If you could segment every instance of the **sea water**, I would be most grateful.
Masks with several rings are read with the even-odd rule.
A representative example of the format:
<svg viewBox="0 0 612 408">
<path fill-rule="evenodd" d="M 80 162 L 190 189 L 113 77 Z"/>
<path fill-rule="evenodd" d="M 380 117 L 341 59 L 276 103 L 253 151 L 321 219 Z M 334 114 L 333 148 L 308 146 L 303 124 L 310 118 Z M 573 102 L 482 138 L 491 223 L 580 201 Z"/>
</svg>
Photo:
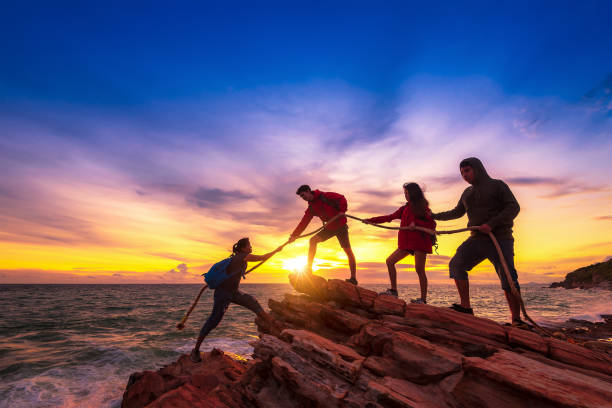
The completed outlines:
<svg viewBox="0 0 612 408">
<path fill-rule="evenodd" d="M 201 326 L 212 309 L 212 291 L 205 292 L 182 332 L 175 328 L 199 291 L 200 285 L 0 285 L 0 407 L 119 407 L 130 374 L 137 371 L 153 370 L 176 360 L 178 356 L 190 352 Z M 552 324 L 574 318 L 598 321 L 602 314 L 612 314 L 612 292 L 600 290 L 573 290 L 544 288 L 540 285 L 524 286 L 522 293 L 530 315 L 536 322 Z M 219 325 L 202 344 L 203 351 L 219 348 L 243 358 L 251 358 L 252 348 L 249 343 L 258 336 L 253 313 L 233 304 Z M 503 294 L 498 286 L 475 286 L 471 288 L 472 305 L 477 315 L 501 322 L 507 321 L 508 313 Z M 240 289 L 255 296 L 266 309 L 269 298 L 281 300 L 284 293 L 292 293 L 291 287 L 284 284 L 242 284 Z M 437 306 L 447 306 L 457 301 L 456 289 L 451 285 L 430 285 L 428 303 Z M 419 285 L 399 285 L 399 296 L 408 301 L 419 296 Z M 363 285 L 378 292 L 386 289 L 386 285 Z"/>
</svg>

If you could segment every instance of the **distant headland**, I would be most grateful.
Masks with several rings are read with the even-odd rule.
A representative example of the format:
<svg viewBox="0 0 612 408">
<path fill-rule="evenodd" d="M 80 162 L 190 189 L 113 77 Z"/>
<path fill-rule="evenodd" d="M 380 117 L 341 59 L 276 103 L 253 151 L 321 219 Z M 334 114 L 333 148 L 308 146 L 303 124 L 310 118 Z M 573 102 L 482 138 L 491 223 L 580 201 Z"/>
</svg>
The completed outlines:
<svg viewBox="0 0 612 408">
<path fill-rule="evenodd" d="M 550 288 L 559 287 L 563 287 L 567 289 L 579 288 L 583 289 L 600 288 L 612 290 L 612 259 L 580 268 L 566 275 L 565 280 L 561 282 L 555 282 L 551 284 Z"/>
</svg>

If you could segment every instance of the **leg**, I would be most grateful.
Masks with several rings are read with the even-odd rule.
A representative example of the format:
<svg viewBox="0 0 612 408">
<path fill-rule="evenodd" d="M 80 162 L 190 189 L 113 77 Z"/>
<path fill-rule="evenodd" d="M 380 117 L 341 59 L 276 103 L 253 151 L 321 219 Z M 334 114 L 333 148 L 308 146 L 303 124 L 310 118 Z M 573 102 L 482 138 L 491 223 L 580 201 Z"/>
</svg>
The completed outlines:
<svg viewBox="0 0 612 408">
<path fill-rule="evenodd" d="M 395 264 L 407 256 L 410 252 L 398 248 L 386 259 L 386 263 L 388 270 L 389 275 L 391 284 L 391 289 L 397 291 L 397 274 Z"/>
<path fill-rule="evenodd" d="M 231 299 L 229 296 L 215 296 L 213 307 L 211 314 L 203 326 L 198 337 L 196 344 L 192 352 L 192 355 L 197 355 L 199 358 L 199 351 L 201 344 L 206 336 L 217 326 L 222 319 L 230 303 Z M 217 295 L 217 292 L 214 293 Z"/>
<path fill-rule="evenodd" d="M 355 279 L 356 281 L 356 262 L 355 257 L 350 247 L 346 248 L 343 248 L 348 258 L 348 261 L 351 275 L 351 279 Z"/>
<path fill-rule="evenodd" d="M 486 252 L 483 248 L 483 243 L 479 240 L 470 237 L 459 246 L 455 254 L 449 263 L 449 270 L 450 276 L 455 282 L 460 298 L 460 306 L 467 309 L 471 308 L 468 276 L 467 272 L 487 257 Z"/>
<path fill-rule="evenodd" d="M 264 310 L 259 303 L 253 296 L 243 292 L 237 291 L 234 295 L 232 302 L 244 307 L 250 310 L 257 315 L 257 317 L 265 322 L 268 328 L 272 329 L 275 322 L 271 315 Z"/>
<path fill-rule="evenodd" d="M 469 280 L 455 279 L 455 283 L 460 297 L 460 305 L 463 307 L 468 309 L 471 308 L 469 292 Z"/>
<path fill-rule="evenodd" d="M 346 226 L 340 230 L 336 236 L 340 244 L 347 256 L 351 275 L 351 280 L 354 280 L 356 283 L 356 262 L 354 254 L 352 250 L 348 233 L 348 227 Z"/>
<path fill-rule="evenodd" d="M 426 302 L 428 282 L 425 272 L 425 267 L 427 255 L 425 252 L 415 251 L 414 255 L 415 259 L 415 269 L 419 279 L 421 295 L 421 299 Z"/>
<path fill-rule="evenodd" d="M 321 242 L 320 237 L 316 233 L 309 241 L 309 249 L 308 256 L 307 271 L 308 273 L 312 273 L 312 266 L 316 252 L 318 243 Z"/>
<path fill-rule="evenodd" d="M 238 290 L 234 294 L 231 302 L 237 304 L 246 308 L 250 310 L 254 313 L 259 316 L 261 313 L 266 314 L 265 312 L 259 303 L 256 298 L 251 295 Z"/>
<path fill-rule="evenodd" d="M 520 300 L 512 292 L 511 287 L 498 254 L 492 242 L 490 242 L 491 247 L 490 252 L 489 259 L 494 266 L 497 273 L 500 279 L 502 287 L 504 291 L 511 314 L 512 320 L 520 319 Z M 520 294 L 520 286 L 518 282 L 518 275 L 514 263 L 514 239 L 508 239 L 506 240 L 501 240 L 498 242 L 507 265 L 513 285 Z"/>
<path fill-rule="evenodd" d="M 512 321 L 519 320 L 520 318 L 520 302 L 518 298 L 512 294 L 512 292 L 508 290 L 504 291 L 511 313 Z"/>
</svg>

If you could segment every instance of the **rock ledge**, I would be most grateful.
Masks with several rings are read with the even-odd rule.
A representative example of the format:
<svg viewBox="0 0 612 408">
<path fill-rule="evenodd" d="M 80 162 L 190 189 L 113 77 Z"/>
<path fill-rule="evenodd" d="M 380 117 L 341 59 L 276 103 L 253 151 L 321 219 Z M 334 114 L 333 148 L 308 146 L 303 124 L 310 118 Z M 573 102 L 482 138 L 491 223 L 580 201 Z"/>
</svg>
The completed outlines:
<svg viewBox="0 0 612 408">
<path fill-rule="evenodd" d="M 534 332 L 500 325 L 493 321 L 427 305 L 406 304 L 403 300 L 384 295 L 338 280 L 328 280 L 315 276 L 306 278 L 292 275 L 289 281 L 300 295 L 286 294 L 282 301 L 270 300 L 269 306 L 280 327 L 269 328 L 257 321 L 262 336 L 254 342 L 253 360 L 246 362 L 235 361 L 218 350 L 203 354 L 203 363 L 194 364 L 184 355 L 178 361 L 155 372 L 136 373 L 131 376 L 124 394 L 122 407 L 402 407 L 493 407 L 498 408 L 522 406 L 553 407 L 612 407 L 612 355 L 606 342 L 587 342 L 589 348 L 558 339 L 543 337 Z"/>
</svg>

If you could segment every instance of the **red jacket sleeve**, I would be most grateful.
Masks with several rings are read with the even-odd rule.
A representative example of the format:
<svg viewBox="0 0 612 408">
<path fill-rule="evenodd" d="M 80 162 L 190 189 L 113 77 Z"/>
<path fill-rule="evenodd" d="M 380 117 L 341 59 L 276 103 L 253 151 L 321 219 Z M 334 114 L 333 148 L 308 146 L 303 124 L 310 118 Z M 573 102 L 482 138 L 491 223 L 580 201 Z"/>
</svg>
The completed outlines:
<svg viewBox="0 0 612 408">
<path fill-rule="evenodd" d="M 299 236 L 305 229 L 313 218 L 313 215 L 310 209 L 310 207 L 308 207 L 305 212 L 300 222 L 291 234 L 291 236 Z"/>
<path fill-rule="evenodd" d="M 383 216 L 373 217 L 366 220 L 373 223 L 380 223 L 389 222 L 395 219 L 401 219 L 403 207 L 400 207 L 397 211 L 391 214 Z"/>
</svg>

